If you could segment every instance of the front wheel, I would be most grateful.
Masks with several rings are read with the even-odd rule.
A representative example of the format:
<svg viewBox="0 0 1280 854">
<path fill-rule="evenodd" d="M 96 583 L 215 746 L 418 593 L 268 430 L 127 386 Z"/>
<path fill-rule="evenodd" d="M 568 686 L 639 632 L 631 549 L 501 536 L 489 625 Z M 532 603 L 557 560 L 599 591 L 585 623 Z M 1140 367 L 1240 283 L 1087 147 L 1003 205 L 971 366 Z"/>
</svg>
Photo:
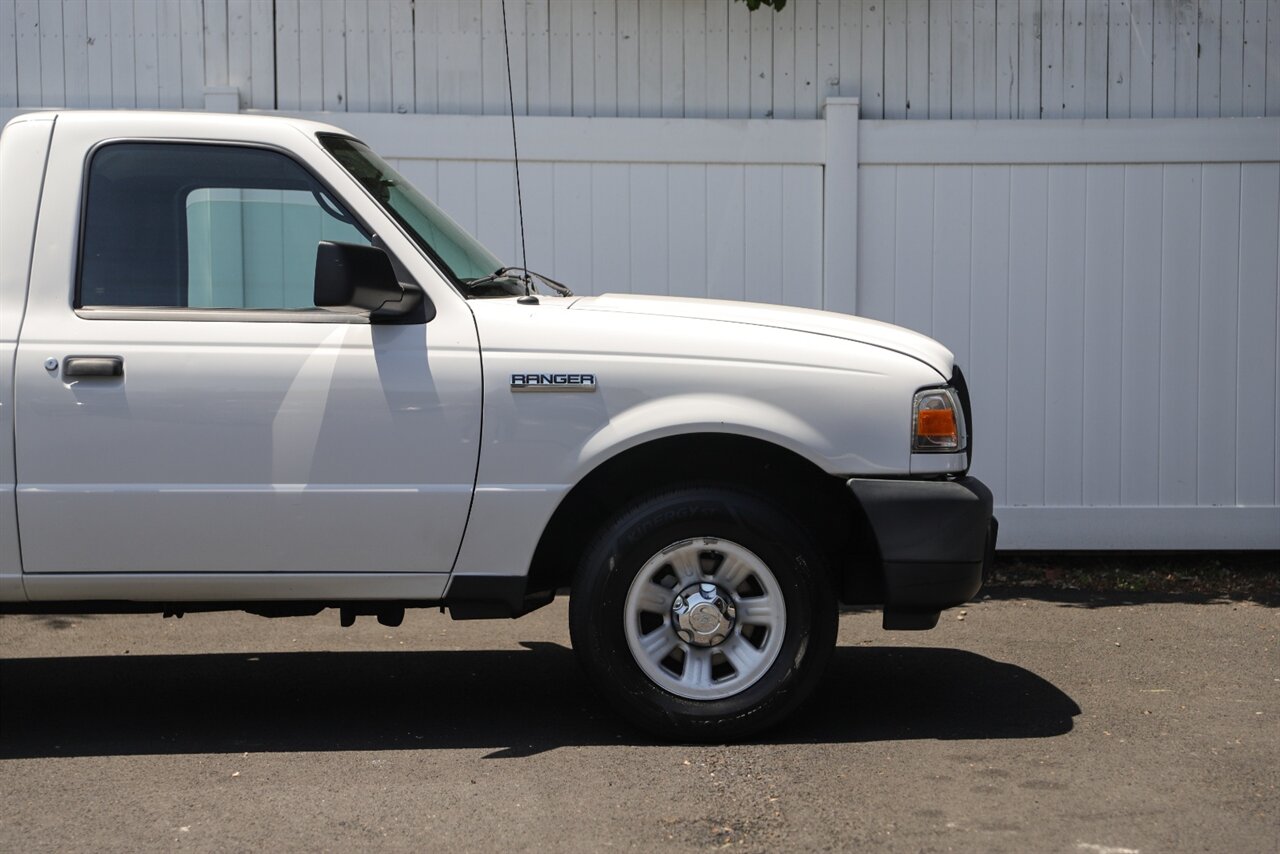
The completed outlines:
<svg viewBox="0 0 1280 854">
<path fill-rule="evenodd" d="M 598 688 L 634 723 L 657 734 L 686 740 L 721 741 L 750 735 L 781 720 L 805 699 L 819 680 L 836 641 L 836 609 L 825 565 L 805 530 L 764 497 L 723 487 L 687 487 L 639 499 L 609 522 L 578 568 L 570 597 L 570 628 L 574 649 Z"/>
</svg>

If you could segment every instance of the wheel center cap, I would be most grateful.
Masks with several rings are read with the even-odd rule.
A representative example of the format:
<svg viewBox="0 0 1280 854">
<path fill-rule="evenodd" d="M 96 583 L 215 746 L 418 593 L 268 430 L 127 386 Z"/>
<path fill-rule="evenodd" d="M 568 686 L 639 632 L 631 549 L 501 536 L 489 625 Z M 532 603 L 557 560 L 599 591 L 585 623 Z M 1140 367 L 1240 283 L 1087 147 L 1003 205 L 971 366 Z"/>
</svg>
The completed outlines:
<svg viewBox="0 0 1280 854">
<path fill-rule="evenodd" d="M 700 582 L 689 586 L 678 593 L 672 605 L 672 622 L 677 635 L 687 643 L 698 646 L 713 646 L 723 642 L 732 630 L 736 619 L 736 610 L 731 598 L 716 585 L 709 582 Z"/>
</svg>

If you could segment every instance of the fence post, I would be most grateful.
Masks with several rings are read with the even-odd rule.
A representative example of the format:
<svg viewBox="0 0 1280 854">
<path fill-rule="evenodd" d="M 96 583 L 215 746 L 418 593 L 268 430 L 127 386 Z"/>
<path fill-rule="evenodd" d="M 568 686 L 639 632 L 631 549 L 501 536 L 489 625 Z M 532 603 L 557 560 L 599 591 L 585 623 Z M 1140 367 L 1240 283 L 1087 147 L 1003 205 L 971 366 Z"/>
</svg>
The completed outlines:
<svg viewBox="0 0 1280 854">
<path fill-rule="evenodd" d="M 824 102 L 825 144 L 823 242 L 823 307 L 828 310 L 854 314 L 857 308 L 858 120 L 860 99 L 848 97 L 828 97 Z"/>
</svg>

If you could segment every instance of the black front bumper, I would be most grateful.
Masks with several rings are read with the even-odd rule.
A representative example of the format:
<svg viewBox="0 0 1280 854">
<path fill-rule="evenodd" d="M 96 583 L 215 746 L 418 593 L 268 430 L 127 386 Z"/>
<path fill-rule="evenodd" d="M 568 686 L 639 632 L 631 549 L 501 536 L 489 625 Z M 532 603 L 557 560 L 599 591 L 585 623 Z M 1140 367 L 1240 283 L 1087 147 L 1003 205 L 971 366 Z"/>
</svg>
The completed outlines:
<svg viewBox="0 0 1280 854">
<path fill-rule="evenodd" d="M 993 502 L 991 491 L 975 477 L 943 481 L 851 479 L 847 483 L 861 507 L 876 547 L 884 594 L 885 628 L 932 628 L 940 610 L 967 602 L 978 592 L 991 563 L 997 535 L 997 523 L 992 514 Z"/>
</svg>

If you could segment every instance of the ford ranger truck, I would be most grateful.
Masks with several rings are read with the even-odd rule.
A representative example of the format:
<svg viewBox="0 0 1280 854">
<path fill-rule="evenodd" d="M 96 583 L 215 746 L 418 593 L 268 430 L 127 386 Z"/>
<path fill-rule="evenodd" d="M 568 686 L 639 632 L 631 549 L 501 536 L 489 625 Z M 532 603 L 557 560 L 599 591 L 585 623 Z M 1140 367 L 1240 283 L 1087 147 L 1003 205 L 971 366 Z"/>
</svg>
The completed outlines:
<svg viewBox="0 0 1280 854">
<path fill-rule="evenodd" d="M 918 333 L 849 315 L 745 303 L 630 295 L 572 296 L 563 285 L 506 266 L 357 139 L 334 127 L 284 118 L 187 113 L 86 111 L 29 113 L 7 123 L 0 143 L 0 611 L 11 613 L 166 613 L 239 610 L 276 618 L 337 610 L 344 625 L 363 615 L 396 626 L 407 608 L 445 607 L 455 619 L 519 617 L 569 588 L 569 633 L 584 670 L 599 691 L 635 724 L 672 739 L 724 741 L 779 722 L 811 693 L 834 649 L 839 606 L 881 606 L 886 629 L 925 629 L 978 591 L 996 539 L 990 492 L 968 472 L 973 426 L 964 376 L 946 347 Z"/>
</svg>

